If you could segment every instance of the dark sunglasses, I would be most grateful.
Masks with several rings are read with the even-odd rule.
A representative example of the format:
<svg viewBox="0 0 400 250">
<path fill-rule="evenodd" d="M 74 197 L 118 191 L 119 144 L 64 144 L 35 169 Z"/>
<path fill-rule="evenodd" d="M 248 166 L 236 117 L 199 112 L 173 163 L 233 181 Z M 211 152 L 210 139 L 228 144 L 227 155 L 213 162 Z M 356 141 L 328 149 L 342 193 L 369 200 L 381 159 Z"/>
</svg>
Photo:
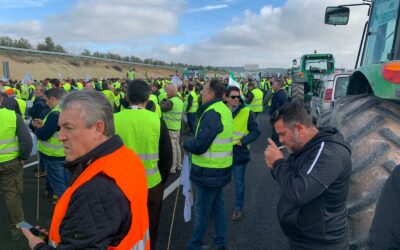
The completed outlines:
<svg viewBox="0 0 400 250">
<path fill-rule="evenodd" d="M 241 97 L 239 96 L 230 96 L 231 99 L 239 99 Z"/>
</svg>

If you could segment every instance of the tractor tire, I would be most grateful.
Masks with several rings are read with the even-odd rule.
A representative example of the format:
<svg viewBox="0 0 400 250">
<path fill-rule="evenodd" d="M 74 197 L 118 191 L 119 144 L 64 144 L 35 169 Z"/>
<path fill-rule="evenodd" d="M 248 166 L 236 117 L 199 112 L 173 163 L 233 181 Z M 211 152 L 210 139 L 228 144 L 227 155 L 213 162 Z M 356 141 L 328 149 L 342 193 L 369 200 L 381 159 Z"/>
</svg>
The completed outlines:
<svg viewBox="0 0 400 250">
<path fill-rule="evenodd" d="M 330 123 L 331 118 L 332 114 L 332 110 L 324 110 L 319 116 L 317 120 L 316 125 L 318 127 L 325 127 L 329 125 Z"/>
<path fill-rule="evenodd" d="M 330 123 L 330 125 L 339 129 L 344 136 L 345 140 L 352 146 L 352 175 L 350 181 L 350 186 L 347 205 L 348 209 L 348 220 L 350 228 L 350 249 L 361 249 L 365 248 L 368 241 L 368 235 L 371 223 L 374 216 L 376 204 L 379 198 L 384 182 L 393 170 L 396 165 L 400 163 L 400 105 L 393 102 L 388 101 L 372 96 L 363 95 L 361 96 L 350 96 L 342 98 L 336 103 Z"/>
<path fill-rule="evenodd" d="M 304 83 L 300 83 L 296 82 L 291 85 L 291 100 L 292 102 L 299 101 L 304 102 Z"/>
</svg>

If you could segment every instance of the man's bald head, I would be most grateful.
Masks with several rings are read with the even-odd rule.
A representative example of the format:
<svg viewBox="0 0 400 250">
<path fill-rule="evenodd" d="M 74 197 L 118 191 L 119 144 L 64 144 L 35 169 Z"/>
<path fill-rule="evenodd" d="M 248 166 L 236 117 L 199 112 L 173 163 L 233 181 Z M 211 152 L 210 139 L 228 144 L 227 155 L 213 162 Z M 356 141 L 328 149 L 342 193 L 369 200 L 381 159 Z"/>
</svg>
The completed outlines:
<svg viewBox="0 0 400 250">
<path fill-rule="evenodd" d="M 178 90 L 177 86 L 173 84 L 169 84 L 168 86 L 167 84 L 167 94 L 169 98 L 171 98 L 175 96 L 176 96 Z"/>
</svg>

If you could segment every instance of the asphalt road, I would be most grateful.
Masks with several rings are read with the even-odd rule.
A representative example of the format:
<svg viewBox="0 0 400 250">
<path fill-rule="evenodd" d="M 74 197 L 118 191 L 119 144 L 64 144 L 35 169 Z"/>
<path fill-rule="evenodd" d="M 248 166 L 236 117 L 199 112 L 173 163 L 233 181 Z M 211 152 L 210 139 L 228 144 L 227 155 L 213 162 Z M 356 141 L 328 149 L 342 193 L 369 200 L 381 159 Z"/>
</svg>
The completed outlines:
<svg viewBox="0 0 400 250">
<path fill-rule="evenodd" d="M 234 193 L 233 182 L 226 186 L 224 190 L 227 226 L 228 249 L 234 250 L 263 249 L 288 249 L 287 241 L 278 224 L 276 213 L 276 206 L 278 195 L 278 188 L 264 164 L 263 153 L 266 146 L 266 139 L 269 135 L 270 128 L 267 115 L 261 115 L 260 120 L 262 132 L 260 138 L 251 146 L 251 162 L 247 165 L 246 180 L 246 190 L 244 210 L 244 217 L 239 221 L 232 221 L 231 217 L 234 207 Z M 38 225 L 49 228 L 53 209 L 53 205 L 51 201 L 44 197 L 45 185 L 45 179 L 40 177 L 39 204 L 39 217 L 37 221 L 37 179 L 34 175 L 34 167 L 24 169 L 24 188 L 23 203 L 26 221 L 34 225 Z M 169 249 L 177 250 L 184 249 L 191 237 L 193 226 L 193 221 L 185 223 L 183 217 L 184 197 L 179 193 Z M 157 249 L 163 250 L 167 249 L 177 189 L 164 200 L 160 222 Z M 24 238 L 18 241 L 11 241 L 8 231 L 8 221 L 2 194 L 0 194 L 0 235 L 0 250 L 29 249 L 27 242 Z M 213 227 L 212 220 L 210 220 L 209 229 L 204 241 L 205 245 L 212 245 Z M 179 177 L 179 173 L 170 176 L 166 187 Z M 28 163 L 36 159 L 32 158 Z"/>
</svg>

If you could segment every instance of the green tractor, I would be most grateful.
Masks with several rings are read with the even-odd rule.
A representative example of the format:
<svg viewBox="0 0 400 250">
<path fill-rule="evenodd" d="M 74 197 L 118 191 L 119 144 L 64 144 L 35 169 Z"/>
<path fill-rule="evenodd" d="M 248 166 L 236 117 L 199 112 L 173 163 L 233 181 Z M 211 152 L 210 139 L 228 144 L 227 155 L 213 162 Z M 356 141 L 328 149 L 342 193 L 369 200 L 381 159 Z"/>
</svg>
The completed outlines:
<svg viewBox="0 0 400 250">
<path fill-rule="evenodd" d="M 183 77 L 189 79 L 201 78 L 205 78 L 207 74 L 207 70 L 205 68 L 201 67 L 188 67 L 184 69 L 183 73 Z"/>
<path fill-rule="evenodd" d="M 312 96 L 318 94 L 317 91 L 323 77 L 329 74 L 333 74 L 335 69 L 335 62 L 334 58 L 332 54 L 317 54 L 316 52 L 313 54 L 307 54 L 302 56 L 300 60 L 300 65 L 295 70 L 293 67 L 293 83 L 290 90 L 290 97 L 293 102 L 298 100 L 308 102 L 310 101 Z"/>
<path fill-rule="evenodd" d="M 351 76 L 347 90 L 347 96 L 340 99 L 335 104 L 330 124 L 340 130 L 352 147 L 352 159 L 353 165 L 348 202 L 348 216 L 350 227 L 350 249 L 357 249 L 364 248 L 368 241 L 368 233 L 375 211 L 376 204 L 385 181 L 396 165 L 400 164 L 400 30 L 399 17 L 400 9 L 398 0 L 371 0 L 356 4 L 345 5 L 334 7 L 327 7 L 325 15 L 325 23 L 332 25 L 347 25 L 350 13 L 350 6 L 364 5 L 368 7 L 369 21 L 365 24 L 354 72 Z"/>
</svg>

